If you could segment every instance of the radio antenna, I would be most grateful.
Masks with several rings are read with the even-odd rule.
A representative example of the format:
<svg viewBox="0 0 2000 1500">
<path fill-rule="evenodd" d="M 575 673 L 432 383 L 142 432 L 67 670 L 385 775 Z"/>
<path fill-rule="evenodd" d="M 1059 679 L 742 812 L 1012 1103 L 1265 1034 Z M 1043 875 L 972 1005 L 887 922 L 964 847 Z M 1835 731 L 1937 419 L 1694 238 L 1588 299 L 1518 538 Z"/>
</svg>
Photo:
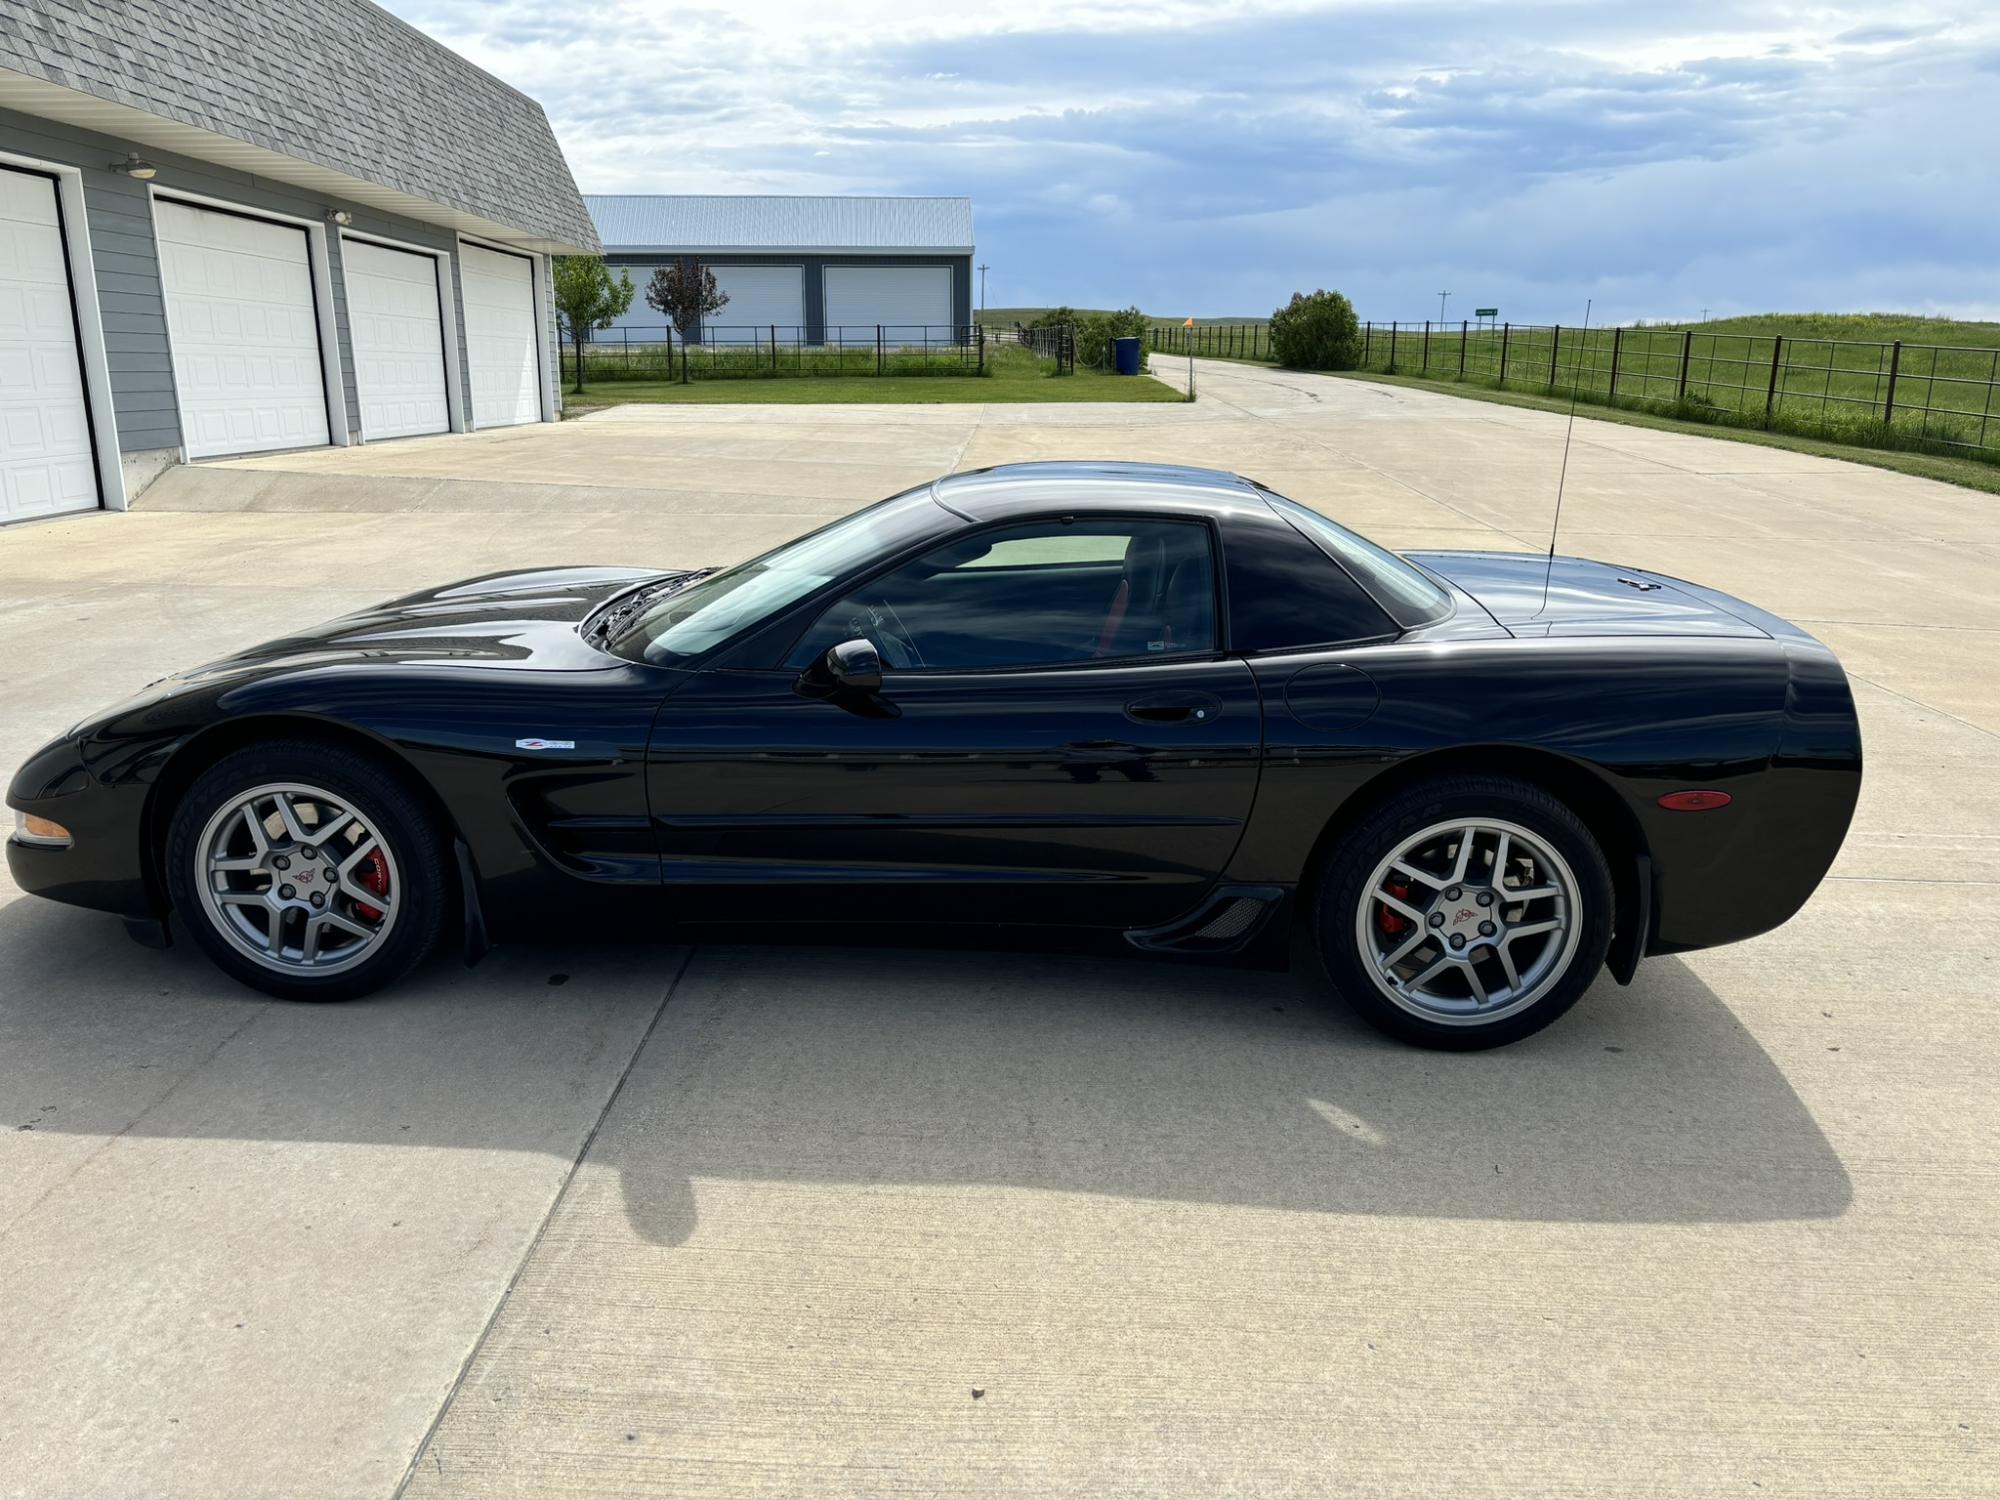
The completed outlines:
<svg viewBox="0 0 2000 1500">
<path fill-rule="evenodd" d="M 1567 419 L 1560 471 L 1545 572 L 1544 589 L 1541 604 L 1536 613 L 1536 618 L 1546 610 L 1552 577 L 1570 444 L 1580 387 L 1577 364 L 1572 365 L 1572 400 Z M 1582 334 L 1586 351 L 1593 299 L 1587 299 Z"/>
</svg>

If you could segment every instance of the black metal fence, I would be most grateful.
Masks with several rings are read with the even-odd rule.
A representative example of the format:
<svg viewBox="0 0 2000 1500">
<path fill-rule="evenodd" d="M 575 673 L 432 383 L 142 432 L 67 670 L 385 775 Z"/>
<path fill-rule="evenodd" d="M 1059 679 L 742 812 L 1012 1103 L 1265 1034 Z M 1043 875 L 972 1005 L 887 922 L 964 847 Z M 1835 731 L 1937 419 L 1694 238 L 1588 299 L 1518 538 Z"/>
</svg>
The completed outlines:
<svg viewBox="0 0 2000 1500">
<path fill-rule="evenodd" d="M 1709 420 L 1878 445 L 1948 450 L 2000 458 L 2000 348 L 1825 339 L 1680 328 L 1619 327 L 1585 330 L 1557 325 L 1364 324 L 1362 369 L 1437 376 L 1666 411 Z"/>
<path fill-rule="evenodd" d="M 982 336 L 1002 346 L 1012 346 L 1025 349 L 1037 359 L 1054 361 L 1057 374 L 1074 374 L 1077 352 L 1076 328 L 1073 324 L 1064 323 L 1034 327 L 1018 324 L 1010 328 L 981 327 Z"/>
<path fill-rule="evenodd" d="M 1154 324 L 1149 330 L 1148 346 L 1155 352 L 1193 354 L 1210 357 L 1267 360 L 1271 358 L 1268 322 L 1250 323 L 1200 324 L 1190 327 L 1177 324 Z"/>
<path fill-rule="evenodd" d="M 894 376 L 984 373 L 987 340 L 974 325 L 834 325 L 824 330 L 825 338 L 809 342 L 804 326 L 769 325 L 707 325 L 700 341 L 683 341 L 670 327 L 613 329 L 596 333 L 584 346 L 585 382 L 747 379 L 792 376 Z M 563 379 L 574 384 L 577 372 L 575 344 L 567 341 L 562 351 Z"/>
</svg>

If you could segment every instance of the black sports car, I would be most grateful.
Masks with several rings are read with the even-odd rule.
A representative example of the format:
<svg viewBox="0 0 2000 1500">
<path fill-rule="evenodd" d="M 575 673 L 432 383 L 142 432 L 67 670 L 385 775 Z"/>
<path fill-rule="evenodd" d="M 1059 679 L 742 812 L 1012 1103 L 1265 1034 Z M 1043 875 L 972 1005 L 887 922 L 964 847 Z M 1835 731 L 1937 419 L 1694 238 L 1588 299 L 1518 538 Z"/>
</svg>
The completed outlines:
<svg viewBox="0 0 2000 1500">
<path fill-rule="evenodd" d="M 1427 1046 L 1482 1048 L 1529 1034 L 1566 1010 L 1603 966 L 1628 983 L 1641 958 L 1752 937 L 1796 913 L 1835 859 L 1858 796 L 1862 750 L 1849 686 L 1832 653 L 1798 628 L 1736 599 L 1648 572 L 1569 558 L 1470 552 L 1393 554 L 1249 480 L 1194 469 L 1069 462 L 960 473 L 900 494 L 729 570 L 563 568 L 487 577 L 400 599 L 153 684 L 36 753 L 11 783 L 10 869 L 24 890 L 120 914 L 141 940 L 164 944 L 170 910 L 225 971 L 280 997 L 345 1000 L 394 981 L 454 930 L 473 961 L 492 939 L 772 930 L 1095 942 L 1198 959 L 1283 965 L 1302 923 L 1341 994 L 1383 1030 Z"/>
</svg>

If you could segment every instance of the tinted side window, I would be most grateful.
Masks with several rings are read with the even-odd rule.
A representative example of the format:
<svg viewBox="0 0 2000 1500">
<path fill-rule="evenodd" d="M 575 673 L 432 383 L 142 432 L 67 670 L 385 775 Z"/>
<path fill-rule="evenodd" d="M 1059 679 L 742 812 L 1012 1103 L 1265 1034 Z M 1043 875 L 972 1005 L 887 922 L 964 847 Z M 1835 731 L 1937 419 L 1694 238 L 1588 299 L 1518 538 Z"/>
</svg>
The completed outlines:
<svg viewBox="0 0 2000 1500">
<path fill-rule="evenodd" d="M 792 650 L 789 664 L 802 667 L 839 642 L 863 637 L 875 643 L 886 667 L 898 670 L 951 670 L 1069 664 L 1210 652 L 1216 649 L 1215 591 L 1209 530 L 1200 523 L 1143 519 L 1034 522 L 960 538 L 862 586 L 826 610 Z"/>
<path fill-rule="evenodd" d="M 1230 518 L 1223 540 L 1227 573 L 1232 649 L 1248 653 L 1379 638 L 1397 633 L 1396 625 L 1358 584 L 1320 548 L 1273 513 L 1237 514 Z"/>
</svg>

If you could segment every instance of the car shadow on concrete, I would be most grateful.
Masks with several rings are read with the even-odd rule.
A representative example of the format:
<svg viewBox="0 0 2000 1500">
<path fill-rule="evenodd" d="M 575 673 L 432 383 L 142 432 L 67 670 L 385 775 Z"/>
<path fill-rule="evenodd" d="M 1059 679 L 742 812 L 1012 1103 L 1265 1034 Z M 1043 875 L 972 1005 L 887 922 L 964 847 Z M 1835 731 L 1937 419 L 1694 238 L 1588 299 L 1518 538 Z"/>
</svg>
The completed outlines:
<svg viewBox="0 0 2000 1500">
<path fill-rule="evenodd" d="M 1799 1097 L 1728 1006 L 1679 959 L 1650 960 L 1630 990 L 1602 979 L 1570 1015 L 1529 1041 L 1482 1055 L 1431 1054 L 1388 1042 L 1319 996 L 1320 978 L 1083 957 L 880 949 L 702 947 L 694 952 L 591 1146 L 590 1166 L 618 1172 L 632 1228 L 652 1243 L 682 1244 L 696 1229 L 704 1180 L 999 1186 L 1320 1213 L 1576 1222 L 1729 1222 L 1838 1216 L 1852 1200 L 1849 1177 Z M 580 1090 L 607 1091 L 680 967 L 680 949 L 500 949 L 475 971 L 438 961 L 389 994 L 338 1007 L 273 1003 L 222 978 L 185 942 L 164 955 L 129 945 L 109 919 L 31 900 L 0 908 L 0 1130 L 367 1143 L 574 1155 Z"/>
</svg>

